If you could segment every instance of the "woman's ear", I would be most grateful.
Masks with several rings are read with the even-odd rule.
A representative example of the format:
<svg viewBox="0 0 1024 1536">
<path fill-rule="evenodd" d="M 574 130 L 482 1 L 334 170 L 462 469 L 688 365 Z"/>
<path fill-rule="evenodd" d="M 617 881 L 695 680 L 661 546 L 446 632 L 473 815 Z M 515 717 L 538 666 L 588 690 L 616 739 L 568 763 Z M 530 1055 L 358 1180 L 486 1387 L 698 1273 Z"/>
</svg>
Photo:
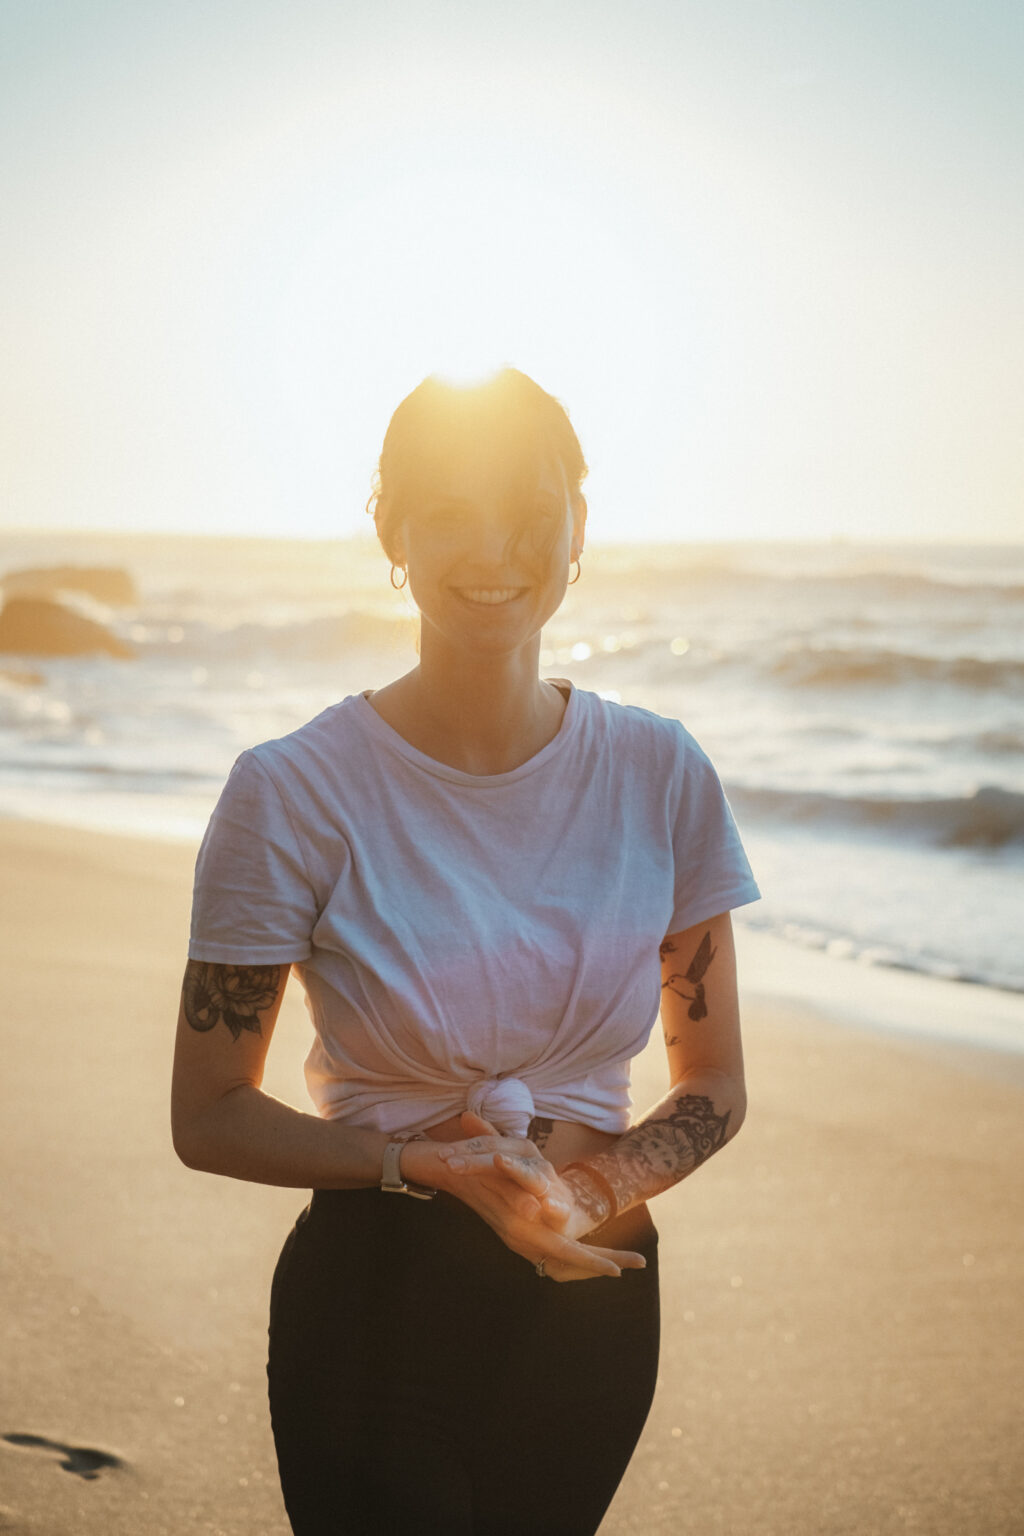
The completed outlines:
<svg viewBox="0 0 1024 1536">
<path fill-rule="evenodd" d="M 388 542 L 386 552 L 393 565 L 405 568 L 407 564 L 406 546 L 404 536 L 404 525 L 400 525 L 393 532 Z"/>
<path fill-rule="evenodd" d="M 584 548 L 587 516 L 587 503 L 585 498 L 580 492 L 575 499 L 573 510 L 573 534 L 571 559 L 576 561 L 582 553 Z"/>
</svg>

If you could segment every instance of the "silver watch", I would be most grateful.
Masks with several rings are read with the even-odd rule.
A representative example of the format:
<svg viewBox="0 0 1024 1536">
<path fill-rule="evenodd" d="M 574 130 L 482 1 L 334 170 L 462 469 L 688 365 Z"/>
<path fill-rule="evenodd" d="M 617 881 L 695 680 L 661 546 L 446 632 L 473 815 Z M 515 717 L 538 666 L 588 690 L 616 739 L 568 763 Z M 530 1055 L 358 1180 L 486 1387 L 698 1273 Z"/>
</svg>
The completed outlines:
<svg viewBox="0 0 1024 1536">
<path fill-rule="evenodd" d="M 406 1194 L 419 1199 L 433 1199 L 439 1191 L 432 1188 L 404 1180 L 400 1170 L 400 1159 L 403 1148 L 409 1141 L 427 1139 L 422 1132 L 395 1135 L 384 1148 L 380 1189 L 385 1192 Z"/>
</svg>

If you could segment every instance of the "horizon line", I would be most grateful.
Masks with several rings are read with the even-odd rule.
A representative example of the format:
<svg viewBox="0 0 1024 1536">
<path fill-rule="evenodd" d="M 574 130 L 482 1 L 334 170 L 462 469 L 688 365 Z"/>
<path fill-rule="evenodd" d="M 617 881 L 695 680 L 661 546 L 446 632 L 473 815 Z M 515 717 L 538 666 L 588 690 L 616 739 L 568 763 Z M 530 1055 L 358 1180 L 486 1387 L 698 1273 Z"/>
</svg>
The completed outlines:
<svg viewBox="0 0 1024 1536">
<path fill-rule="evenodd" d="M 923 538 L 910 535 L 866 536 L 837 533 L 800 536 L 791 535 L 748 537 L 617 538 L 594 534 L 587 539 L 588 547 L 612 549 L 653 549 L 684 546 L 710 548 L 805 547 L 826 548 L 959 548 L 1024 549 L 1024 538 L 946 535 Z M 289 533 L 238 533 L 192 530 L 153 529 L 128 529 L 121 527 L 32 527 L 26 524 L 0 528 L 0 539 L 31 538 L 53 539 L 108 538 L 145 541 L 162 539 L 211 542 L 379 546 L 375 533 L 367 532 L 328 535 Z"/>
</svg>

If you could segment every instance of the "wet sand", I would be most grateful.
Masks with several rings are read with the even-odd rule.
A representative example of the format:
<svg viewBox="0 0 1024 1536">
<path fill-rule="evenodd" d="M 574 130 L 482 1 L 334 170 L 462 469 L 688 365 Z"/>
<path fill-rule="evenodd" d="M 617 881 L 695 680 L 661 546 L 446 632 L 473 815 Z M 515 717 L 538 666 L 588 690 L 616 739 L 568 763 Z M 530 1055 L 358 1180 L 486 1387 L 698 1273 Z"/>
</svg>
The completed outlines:
<svg viewBox="0 0 1024 1536">
<path fill-rule="evenodd" d="M 753 938 L 742 946 L 751 1113 L 740 1137 L 721 1156 L 652 1207 L 662 1235 L 664 1338 L 659 1392 L 639 1449 L 602 1529 L 603 1534 L 688 1532 L 801 1536 L 917 1531 L 933 1536 L 1020 1531 L 1024 1484 L 1017 1419 L 1022 1361 L 1018 1313 L 1024 1264 L 1022 1058 L 872 1030 L 878 978 Z M 1 822 L 0 938 L 6 979 L 0 1084 L 0 1529 L 35 1536 L 286 1535 L 265 1402 L 266 1297 L 278 1249 L 304 1195 L 217 1179 L 182 1168 L 170 1149 L 167 1102 L 174 1019 L 185 948 L 193 851 L 183 846 Z M 307 1018 L 296 990 L 287 998 L 267 1073 L 268 1089 L 301 1105 Z M 639 1107 L 665 1091 L 658 1040 L 634 1071 Z M 899 1006 L 926 1016 L 940 995 L 903 977 L 890 989 Z M 989 1004 L 976 990 L 935 983 L 953 1015 Z"/>
</svg>

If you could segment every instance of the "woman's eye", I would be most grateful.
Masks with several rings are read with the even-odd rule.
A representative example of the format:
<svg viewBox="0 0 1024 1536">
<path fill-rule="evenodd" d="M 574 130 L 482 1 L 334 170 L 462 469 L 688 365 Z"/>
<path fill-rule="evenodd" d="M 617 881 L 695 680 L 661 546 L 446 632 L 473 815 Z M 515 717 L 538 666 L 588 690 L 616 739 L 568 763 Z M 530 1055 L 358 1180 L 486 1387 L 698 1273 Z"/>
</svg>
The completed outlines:
<svg viewBox="0 0 1024 1536">
<path fill-rule="evenodd" d="M 528 515 L 527 525 L 536 538 L 545 539 L 551 534 L 558 520 L 558 515 L 552 508 L 545 506 L 540 506 L 532 509 Z"/>
<path fill-rule="evenodd" d="M 431 509 L 423 515 L 423 519 L 432 529 L 439 530 L 454 529 L 461 525 L 465 515 L 459 508 L 444 506 Z"/>
</svg>

